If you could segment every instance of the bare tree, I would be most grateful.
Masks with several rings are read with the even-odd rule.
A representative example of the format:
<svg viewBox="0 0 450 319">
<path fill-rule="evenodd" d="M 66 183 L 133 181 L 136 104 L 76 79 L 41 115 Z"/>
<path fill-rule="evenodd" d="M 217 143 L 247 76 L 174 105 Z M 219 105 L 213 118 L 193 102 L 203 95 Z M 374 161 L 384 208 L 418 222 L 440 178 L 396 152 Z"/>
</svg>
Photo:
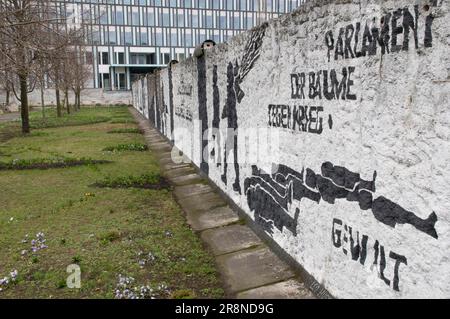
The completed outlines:
<svg viewBox="0 0 450 319">
<path fill-rule="evenodd" d="M 46 77 L 49 72 L 49 69 L 48 60 L 43 58 L 44 59 L 39 59 L 35 72 L 37 80 L 37 84 L 40 90 L 41 103 L 42 111 L 42 117 L 45 117 L 45 105 L 44 94 L 46 86 Z"/>
<path fill-rule="evenodd" d="M 0 56 L 4 61 L 3 65 L 6 72 L 10 72 L 18 78 L 19 86 L 19 95 L 12 84 L 12 91 L 21 104 L 22 133 L 30 133 L 28 95 L 34 88 L 37 78 L 34 73 L 39 60 L 45 58 L 48 54 L 48 50 L 52 47 L 45 41 L 49 38 L 44 35 L 52 31 L 49 25 L 59 19 L 52 13 L 52 7 L 50 1 L 46 0 L 2 0 L 0 3 L 0 40 L 2 44 L 0 47 Z"/>
<path fill-rule="evenodd" d="M 88 61 L 90 60 L 86 58 L 90 55 L 85 50 L 85 46 L 79 46 L 75 47 L 73 57 L 73 65 L 72 63 L 73 68 L 72 75 L 73 75 L 72 88 L 75 98 L 75 109 L 80 110 L 81 106 L 81 92 L 84 88 L 85 82 L 90 78 L 91 74 L 91 69 L 92 61 Z"/>
</svg>

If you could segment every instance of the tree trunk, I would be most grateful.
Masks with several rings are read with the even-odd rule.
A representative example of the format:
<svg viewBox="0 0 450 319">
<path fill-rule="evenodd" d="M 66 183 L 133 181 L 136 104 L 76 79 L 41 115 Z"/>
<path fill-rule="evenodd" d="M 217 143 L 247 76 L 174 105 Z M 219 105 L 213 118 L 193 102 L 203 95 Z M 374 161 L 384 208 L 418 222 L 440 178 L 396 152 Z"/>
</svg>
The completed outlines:
<svg viewBox="0 0 450 319">
<path fill-rule="evenodd" d="M 24 73 L 20 73 L 19 76 L 20 87 L 21 105 L 21 110 L 22 128 L 22 132 L 26 134 L 30 133 L 29 115 L 28 102 L 28 94 L 27 92 L 28 88 L 27 79 L 27 75 Z"/>
<path fill-rule="evenodd" d="M 71 112 L 69 103 L 68 94 L 68 90 L 65 90 L 64 93 L 65 104 L 67 109 L 67 113 L 70 114 Z"/>
<path fill-rule="evenodd" d="M 55 88 L 56 98 L 57 113 L 57 117 L 62 117 L 61 101 L 60 98 L 60 91 L 58 87 Z"/>
<path fill-rule="evenodd" d="M 6 90 L 6 99 L 5 103 L 6 101 L 6 106 L 8 106 L 10 101 L 10 91 L 8 90 Z"/>
<path fill-rule="evenodd" d="M 44 89 L 41 85 L 41 98 L 42 114 L 43 118 L 45 118 L 45 112 L 44 97 Z"/>
<path fill-rule="evenodd" d="M 78 89 L 77 92 L 77 104 L 78 110 L 81 110 L 81 89 Z"/>
</svg>

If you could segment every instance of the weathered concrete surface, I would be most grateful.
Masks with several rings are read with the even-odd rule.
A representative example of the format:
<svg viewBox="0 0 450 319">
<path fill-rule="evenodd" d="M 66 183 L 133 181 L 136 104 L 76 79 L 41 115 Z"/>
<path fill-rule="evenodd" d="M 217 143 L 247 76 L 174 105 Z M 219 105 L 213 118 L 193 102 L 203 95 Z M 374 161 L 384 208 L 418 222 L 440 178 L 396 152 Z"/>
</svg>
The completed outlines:
<svg viewBox="0 0 450 319">
<path fill-rule="evenodd" d="M 194 231 L 200 231 L 223 226 L 238 222 L 239 218 L 233 210 L 227 206 L 223 206 L 210 210 L 202 212 L 192 213 L 187 213 L 187 221 Z"/>
<path fill-rule="evenodd" d="M 208 245 L 215 255 L 221 255 L 257 246 L 262 244 L 262 242 L 248 226 L 242 225 L 232 225 L 208 230 L 201 233 L 201 237 Z"/>
<path fill-rule="evenodd" d="M 199 175 L 196 173 L 192 173 L 192 174 L 176 177 L 170 178 L 169 176 L 169 181 L 173 183 L 174 185 L 179 186 L 187 185 L 195 183 L 202 182 L 203 180 L 203 178 Z"/>
<path fill-rule="evenodd" d="M 177 200 L 181 200 L 187 197 L 194 196 L 211 192 L 214 190 L 208 185 L 206 184 L 190 184 L 192 185 L 181 186 L 175 187 L 174 191 L 174 195 L 179 199 Z"/>
<path fill-rule="evenodd" d="M 234 253 L 219 256 L 217 259 L 218 266 L 225 279 L 225 282 L 230 292 L 234 293 L 278 282 L 292 278 L 294 274 L 287 265 L 283 262 L 273 253 L 266 247 L 259 248 L 244 250 Z"/>
<path fill-rule="evenodd" d="M 186 167 L 174 168 L 173 167 L 165 172 L 164 175 L 169 178 L 174 178 L 189 174 L 195 173 L 195 169 L 193 167 L 189 166 L 184 166 Z"/>
<path fill-rule="evenodd" d="M 307 289 L 303 283 L 301 283 L 297 280 L 289 280 L 253 289 L 241 292 L 237 294 L 236 298 L 239 299 L 315 299 L 315 296 Z"/>
<path fill-rule="evenodd" d="M 183 200 L 179 202 L 184 211 L 191 213 L 199 213 L 211 210 L 216 208 L 221 207 L 226 205 L 225 201 L 217 194 L 213 192 L 208 193 L 200 194 L 194 197 L 187 197 L 183 199 Z M 174 178 L 179 179 L 180 177 Z M 189 174 L 185 176 L 190 176 Z"/>
</svg>

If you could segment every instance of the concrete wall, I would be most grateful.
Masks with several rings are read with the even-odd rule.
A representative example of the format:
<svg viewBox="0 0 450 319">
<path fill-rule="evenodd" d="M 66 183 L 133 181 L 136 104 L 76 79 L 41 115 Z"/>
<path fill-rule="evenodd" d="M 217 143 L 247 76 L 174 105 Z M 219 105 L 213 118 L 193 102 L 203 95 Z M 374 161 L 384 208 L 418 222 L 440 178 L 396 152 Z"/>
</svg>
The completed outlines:
<svg viewBox="0 0 450 319">
<path fill-rule="evenodd" d="M 448 1 L 399 0 L 391 1 L 362 0 L 358 1 L 312 1 L 295 12 L 217 46 L 199 59 L 191 59 L 133 83 L 133 105 L 170 139 L 280 247 L 335 297 L 379 298 L 450 297 L 450 47 L 450 18 Z"/>
<path fill-rule="evenodd" d="M 104 91 L 101 89 L 84 89 L 81 94 L 81 101 L 82 105 L 93 105 L 97 104 L 108 105 L 124 104 L 128 105 L 132 105 L 132 96 L 130 91 Z M 41 94 L 39 89 L 36 89 L 29 94 L 29 105 L 34 106 L 41 106 Z M 44 99 L 45 105 L 56 105 L 56 98 L 54 89 L 46 89 L 44 93 Z M 9 109 L 13 111 L 18 109 L 20 103 L 11 92 L 10 99 L 10 104 Z M 5 101 L 6 93 L 0 89 L 0 102 Z M 74 102 L 74 97 L 73 92 L 69 92 L 69 102 L 73 104 Z M 61 101 L 63 98 L 63 94 L 61 91 Z"/>
</svg>

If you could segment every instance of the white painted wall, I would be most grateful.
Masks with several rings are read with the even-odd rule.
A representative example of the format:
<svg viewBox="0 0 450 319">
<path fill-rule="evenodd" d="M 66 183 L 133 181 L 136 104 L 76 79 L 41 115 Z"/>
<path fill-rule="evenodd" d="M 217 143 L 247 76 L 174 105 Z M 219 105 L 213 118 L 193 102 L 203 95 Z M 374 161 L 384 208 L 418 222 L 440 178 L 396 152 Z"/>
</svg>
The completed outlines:
<svg viewBox="0 0 450 319">
<path fill-rule="evenodd" d="M 130 91 L 104 91 L 101 89 L 84 89 L 81 94 L 81 105 L 94 105 L 96 104 L 109 105 L 125 104 L 128 105 L 132 105 L 132 96 Z M 29 103 L 30 106 L 41 106 L 41 98 L 39 89 L 36 89 L 28 95 Z M 44 101 L 46 106 L 51 105 L 56 105 L 56 98 L 54 89 L 46 89 L 44 95 Z M 16 110 L 20 104 L 11 92 L 10 99 L 10 105 L 9 109 Z M 74 104 L 74 96 L 72 90 L 69 93 L 69 99 L 70 103 Z M 5 96 L 5 92 L 0 92 L 0 96 Z M 61 90 L 61 102 L 63 98 L 63 93 Z"/>
<path fill-rule="evenodd" d="M 236 94 L 236 87 L 228 88 L 227 66 L 238 64 L 241 70 L 249 69 L 240 86 L 245 95 L 240 103 L 236 102 L 237 122 L 240 129 L 268 129 L 277 136 L 259 159 L 243 162 L 242 157 L 256 146 L 262 149 L 267 144 L 262 140 L 245 144 L 244 133 L 239 132 L 239 182 L 241 194 L 232 188 L 236 171 L 232 163 L 228 164 L 227 184 L 221 178 L 225 166 L 210 162 L 208 176 L 240 207 L 307 271 L 333 295 L 339 298 L 450 298 L 450 75 L 449 8 L 447 1 L 403 0 L 362 0 L 357 3 L 313 1 L 292 14 L 270 22 L 264 33 L 260 50 L 255 39 L 259 31 L 244 33 L 206 53 L 206 96 L 207 124 L 210 129 L 214 118 L 214 97 L 219 95 L 220 128 L 228 127 L 228 117 L 222 118 L 223 109 Z M 173 117 L 175 136 L 171 135 L 170 120 L 157 127 L 192 159 L 197 166 L 201 166 L 200 118 L 203 99 L 199 100 L 200 78 L 197 59 L 188 59 L 172 68 L 173 104 L 167 91 L 170 84 L 169 69 L 161 71 L 161 82 L 166 93 L 158 106 L 168 118 Z M 382 54 L 379 43 L 376 54 L 357 57 L 345 59 L 340 56 L 335 61 L 333 49 L 329 60 L 325 36 L 331 30 L 336 47 L 341 27 L 344 50 L 347 25 L 361 26 L 356 51 L 361 52 L 364 27 L 368 24 L 379 27 L 383 16 L 389 23 L 389 53 Z M 308 85 L 304 88 L 305 98 L 295 97 L 302 92 L 291 87 L 293 75 L 305 73 L 308 82 L 309 72 L 320 72 L 322 90 L 324 73 L 336 70 L 338 82 L 342 79 L 343 67 L 351 74 L 346 99 L 310 98 Z M 397 51 L 393 50 L 392 18 L 388 19 L 386 14 L 399 14 L 396 24 L 400 26 L 408 15 L 404 8 L 408 8 L 417 31 L 417 49 L 414 41 L 413 30 L 409 28 L 409 39 L 403 51 L 405 28 L 398 29 L 397 42 L 402 47 Z M 318 132 L 317 121 L 306 129 L 292 128 L 294 107 L 301 112 L 305 106 L 315 107 L 308 120 L 322 121 L 322 131 Z M 150 88 L 147 105 L 139 105 L 142 83 L 133 83 L 135 108 L 147 108 L 146 117 L 157 112 L 149 106 L 156 92 Z M 352 259 L 352 241 L 365 248 L 365 259 L 360 255 Z M 270 172 L 271 163 L 284 165 L 297 172 L 296 178 L 287 174 L 283 167 Z M 252 164 L 264 169 L 273 176 L 260 176 L 252 170 Z M 351 51 L 355 51 L 355 38 L 348 27 Z M 214 89 L 213 73 L 217 66 L 217 90 Z M 211 141 L 207 147 L 209 153 L 217 149 Z M 221 137 L 220 150 L 222 155 L 226 135 Z M 427 17 L 431 14 L 434 19 L 427 30 Z M 300 190 L 308 193 L 308 198 L 301 198 Z M 362 180 L 351 183 L 356 173 Z M 432 47 L 424 44 L 432 38 Z M 186 119 L 186 114 L 192 114 L 192 121 Z M 252 55 L 255 61 L 252 68 L 250 62 Z M 234 74 L 229 81 L 238 81 Z M 269 105 L 288 105 L 276 108 Z"/>
</svg>

